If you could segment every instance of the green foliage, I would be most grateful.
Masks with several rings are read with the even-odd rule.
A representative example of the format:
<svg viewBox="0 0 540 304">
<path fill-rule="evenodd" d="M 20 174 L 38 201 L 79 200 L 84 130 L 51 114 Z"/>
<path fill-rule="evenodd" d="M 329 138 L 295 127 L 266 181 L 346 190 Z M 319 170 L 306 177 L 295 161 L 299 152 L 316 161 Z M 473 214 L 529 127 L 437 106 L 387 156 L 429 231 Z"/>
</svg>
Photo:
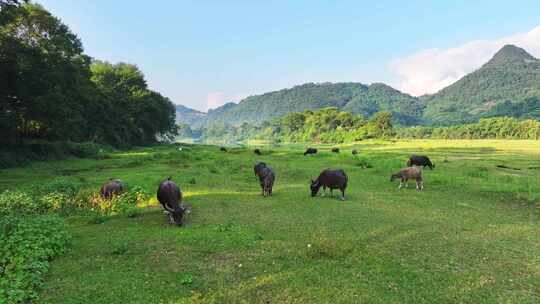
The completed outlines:
<svg viewBox="0 0 540 304">
<path fill-rule="evenodd" d="M 0 220 L 0 303 L 26 303 L 37 298 L 39 289 L 43 283 L 43 275 L 48 271 L 49 265 L 48 260 L 64 252 L 69 242 L 70 238 L 61 219 L 55 216 L 47 215 L 29 215 L 25 216 L 3 216 Z"/>
<path fill-rule="evenodd" d="M 115 146 L 144 145 L 155 143 L 157 138 L 170 140 L 169 136 L 176 135 L 175 114 L 174 104 L 167 98 L 148 89 L 144 76 L 137 66 L 123 63 L 114 64 L 98 61 L 94 61 L 91 66 L 92 75 L 91 79 L 97 88 L 100 99 L 100 107 L 88 115 L 95 117 L 93 128 L 99 141 L 105 142 Z"/>
<path fill-rule="evenodd" d="M 35 214 L 44 212 L 47 209 L 41 203 L 32 196 L 26 193 L 21 191 L 6 190 L 0 194 L 0 217 L 6 217 L 11 214 Z"/>
<path fill-rule="evenodd" d="M 193 284 L 193 276 L 190 274 L 186 274 L 181 277 L 180 282 L 183 285 L 189 285 Z"/>
<path fill-rule="evenodd" d="M 2 4 L 0 12 L 0 78 L 0 128 L 2 132 L 1 145 L 19 146 L 21 142 L 38 139 L 50 141 L 97 142 L 120 147 L 154 143 L 158 140 L 168 140 L 177 131 L 174 122 L 175 108 L 170 100 L 148 89 L 143 75 L 136 66 L 122 63 L 114 65 L 97 61 L 91 62 L 91 58 L 83 53 L 82 43 L 69 28 L 40 5 L 25 1 L 11 1 Z M 98 155 L 99 147 L 92 143 L 69 146 L 70 155 L 85 157 Z M 0 150 L 0 166 L 18 165 L 23 157 L 10 153 L 19 149 Z M 43 150 L 32 150 L 30 155 L 66 154 L 55 146 L 42 145 Z"/>
<path fill-rule="evenodd" d="M 51 181 L 36 185 L 33 188 L 35 193 L 43 195 L 51 193 L 59 193 L 71 197 L 75 196 L 76 194 L 83 185 L 80 181 L 67 177 L 62 176 L 52 179 Z"/>
<path fill-rule="evenodd" d="M 96 188 L 112 175 L 124 178 L 130 185 L 139 185 L 153 194 L 159 182 L 171 174 L 185 194 L 185 202 L 193 207 L 193 212 L 186 216 L 183 228 L 169 227 L 161 208 L 148 208 L 136 221 L 122 216 L 100 217 L 107 220 L 97 225 L 88 224 L 89 217 L 72 217 L 67 221 L 69 230 L 76 236 L 68 257 L 54 260 L 36 303 L 79 303 L 85 299 L 101 303 L 192 303 L 196 293 L 200 303 L 260 303 L 271 302 L 326 303 L 332 301 L 342 303 L 452 303 L 456 302 L 487 303 L 509 302 L 536 303 L 540 293 L 537 271 L 530 265 L 538 265 L 540 237 L 539 215 L 540 183 L 537 157 L 540 150 L 540 141 L 477 140 L 449 141 L 445 140 L 397 141 L 366 140 L 353 144 L 337 145 L 343 151 L 338 155 L 328 151 L 336 145 L 312 145 L 322 152 L 312 157 L 303 157 L 304 144 L 292 145 L 262 146 L 263 156 L 254 155 L 253 149 L 234 149 L 229 153 L 221 153 L 218 147 L 198 145 L 192 147 L 193 156 L 187 169 L 183 161 L 170 163 L 168 158 L 152 159 L 151 154 L 178 156 L 177 147 L 165 145 L 115 153 L 110 160 L 73 159 L 36 166 L 6 170 L 0 176 L 0 187 L 28 189 L 30 185 L 52 179 L 68 169 L 89 169 L 75 172 L 74 180 L 88 180 Z M 405 166 L 406 158 L 413 153 L 427 154 L 436 164 L 436 170 L 424 170 L 426 190 L 396 189 L 398 184 L 389 182 L 390 174 Z M 342 168 L 350 177 L 344 203 L 326 196 L 311 198 L 308 183 L 325 168 Z M 252 165 L 261 160 L 273 167 L 277 177 L 272 198 L 263 198 Z M 193 284 L 181 284 L 185 274 L 193 275 Z M 206 170 L 217 165 L 219 174 L 211 174 Z M 368 163 L 372 168 L 361 169 L 360 163 Z M 195 185 L 188 184 L 191 177 L 198 179 Z M 351 155 L 352 148 L 361 152 L 358 156 Z M 496 167 L 502 164 L 519 170 Z M 141 164 L 134 169 L 133 162 Z"/>
<path fill-rule="evenodd" d="M 71 156 L 82 157 L 86 157 L 98 159 L 106 158 L 107 153 L 110 149 L 102 145 L 94 143 L 78 143 L 66 141 L 55 141 L 57 142 L 42 140 L 24 140 L 16 143 L 7 143 L 0 146 L 0 168 L 5 168 L 25 165 L 32 161 L 58 159 L 66 158 Z"/>
<path fill-rule="evenodd" d="M 367 138 L 386 138 L 394 135 L 391 112 L 376 112 L 370 120 L 365 120 L 363 116 L 340 111 L 336 108 L 325 108 L 314 111 L 310 110 L 298 113 L 290 113 L 279 119 L 256 126 L 245 123 L 238 127 L 230 125 L 224 126 L 215 126 L 204 129 L 202 138 L 208 141 L 238 141 L 250 139 L 271 139 L 277 142 L 307 142 L 338 143 L 358 141 Z"/>
<path fill-rule="evenodd" d="M 119 195 L 114 195 L 111 199 L 106 199 L 102 197 L 95 191 L 84 190 L 80 191 L 76 197 L 69 201 L 71 205 L 69 209 L 72 212 L 88 212 L 99 215 L 106 216 L 118 214 L 125 214 L 132 217 L 136 216 L 137 211 L 134 210 L 137 206 L 148 198 L 146 192 L 139 187 L 134 187 Z"/>
<path fill-rule="evenodd" d="M 422 127 L 402 128 L 397 130 L 397 138 L 413 138 L 417 139 L 424 138 L 453 139 L 540 139 L 540 121 L 531 119 L 521 120 L 509 117 L 497 117 L 495 118 L 485 118 L 476 123 L 452 126 L 448 127 Z"/>
</svg>

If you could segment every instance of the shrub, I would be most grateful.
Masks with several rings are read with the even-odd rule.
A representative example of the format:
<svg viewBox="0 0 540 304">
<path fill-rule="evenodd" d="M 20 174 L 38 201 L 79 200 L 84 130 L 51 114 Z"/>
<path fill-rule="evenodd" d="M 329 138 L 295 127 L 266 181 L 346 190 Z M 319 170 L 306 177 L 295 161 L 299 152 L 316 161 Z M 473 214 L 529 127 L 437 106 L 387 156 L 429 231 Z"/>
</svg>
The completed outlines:
<svg viewBox="0 0 540 304">
<path fill-rule="evenodd" d="M 65 141 L 52 142 L 43 140 L 26 140 L 15 143 L 0 145 L 0 168 L 5 168 L 25 165 L 33 161 L 53 159 L 60 159 L 72 156 L 81 157 L 106 158 L 107 155 L 103 146 L 92 142 L 80 143 Z"/>
<path fill-rule="evenodd" d="M 0 218 L 0 264 L 0 303 L 25 303 L 36 299 L 43 280 L 43 276 L 48 270 L 50 259 L 65 251 L 71 238 L 65 229 L 62 219 L 56 216 L 48 215 L 28 215 L 26 216 L 12 216 Z"/>
<path fill-rule="evenodd" d="M 111 199 L 103 199 L 96 191 L 82 190 L 75 197 L 73 204 L 73 208 L 84 210 L 97 214 L 102 215 L 127 214 L 131 214 L 131 217 L 136 216 L 134 208 L 148 198 L 146 192 L 141 187 L 135 186 L 130 190 L 118 195 L 113 196 Z"/>
<path fill-rule="evenodd" d="M 0 215 L 3 217 L 10 214 L 29 214 L 40 213 L 47 210 L 44 206 L 40 204 L 39 200 L 37 200 L 33 197 L 27 193 L 19 191 L 14 191 L 6 190 L 0 194 Z"/>
<path fill-rule="evenodd" d="M 60 213 L 67 213 L 66 211 L 71 207 L 72 197 L 71 197 L 64 193 L 58 192 L 51 192 L 41 196 L 40 200 L 42 207 L 52 211 L 56 211 Z"/>
<path fill-rule="evenodd" d="M 72 198 L 79 190 L 83 185 L 80 181 L 74 180 L 73 178 L 63 177 L 57 177 L 49 182 L 45 183 L 35 186 L 33 190 L 39 195 L 42 195 L 54 192 L 64 194 Z"/>
</svg>

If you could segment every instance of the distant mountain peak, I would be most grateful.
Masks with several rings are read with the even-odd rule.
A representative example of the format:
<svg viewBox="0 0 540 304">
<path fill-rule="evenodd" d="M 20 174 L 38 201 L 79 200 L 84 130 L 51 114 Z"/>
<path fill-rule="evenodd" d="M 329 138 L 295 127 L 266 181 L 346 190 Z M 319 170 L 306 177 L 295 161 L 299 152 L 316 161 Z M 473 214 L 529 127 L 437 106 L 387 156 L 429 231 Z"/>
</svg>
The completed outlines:
<svg viewBox="0 0 540 304">
<path fill-rule="evenodd" d="M 533 61 L 537 60 L 536 58 L 523 49 L 514 45 L 509 44 L 500 49 L 486 65 L 497 65 L 514 62 L 519 61 Z"/>
</svg>

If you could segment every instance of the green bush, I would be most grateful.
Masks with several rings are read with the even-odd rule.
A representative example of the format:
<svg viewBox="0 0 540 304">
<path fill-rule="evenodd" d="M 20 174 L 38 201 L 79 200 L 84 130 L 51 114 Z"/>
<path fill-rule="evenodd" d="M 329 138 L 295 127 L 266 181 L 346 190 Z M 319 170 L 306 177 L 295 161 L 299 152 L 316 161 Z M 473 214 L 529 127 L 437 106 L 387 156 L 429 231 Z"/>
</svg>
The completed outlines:
<svg viewBox="0 0 540 304">
<path fill-rule="evenodd" d="M 65 177 L 57 177 L 50 181 L 51 182 L 44 183 L 34 187 L 34 192 L 39 195 L 42 195 L 55 192 L 56 193 L 60 193 L 72 197 L 76 194 L 83 185 L 82 183 L 71 178 Z"/>
<path fill-rule="evenodd" d="M 102 159 L 107 157 L 106 146 L 100 145 L 92 142 L 78 143 L 66 141 L 60 141 L 54 142 L 42 140 L 26 140 L 15 143 L 0 145 L 0 168 L 5 168 L 25 165 L 33 161 L 56 159 L 62 159 L 71 156 L 86 158 L 95 158 Z"/>
<path fill-rule="evenodd" d="M 91 191 L 86 189 L 79 192 L 73 200 L 71 209 L 76 209 L 82 211 L 86 211 L 100 215 L 108 215 L 123 214 L 136 216 L 134 208 L 149 197 L 141 187 L 136 186 L 131 189 L 119 195 L 115 195 L 110 199 L 104 199 L 95 191 Z"/>
<path fill-rule="evenodd" d="M 51 215 L 28 215 L 24 216 L 3 216 L 0 220 L 0 303 L 26 303 L 36 299 L 38 295 L 38 291 L 43 282 L 43 276 L 48 270 L 50 259 L 65 251 L 69 242 L 70 237 L 65 228 L 61 218 Z"/>
<path fill-rule="evenodd" d="M 29 214 L 40 213 L 46 211 L 46 207 L 40 204 L 40 201 L 36 199 L 30 195 L 24 192 L 18 191 L 5 190 L 4 192 L 0 193 L 0 216 L 4 217 L 13 214 Z"/>
</svg>

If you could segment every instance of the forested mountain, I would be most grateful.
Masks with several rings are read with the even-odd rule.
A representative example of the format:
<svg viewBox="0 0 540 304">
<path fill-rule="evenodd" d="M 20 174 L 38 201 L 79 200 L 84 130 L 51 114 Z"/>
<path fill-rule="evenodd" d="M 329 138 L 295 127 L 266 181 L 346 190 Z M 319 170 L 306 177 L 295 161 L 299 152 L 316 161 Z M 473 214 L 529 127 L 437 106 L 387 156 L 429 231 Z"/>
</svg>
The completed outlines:
<svg viewBox="0 0 540 304">
<path fill-rule="evenodd" d="M 327 107 L 334 107 L 355 114 L 361 114 L 368 117 L 379 111 L 388 111 L 392 113 L 396 123 L 407 125 L 415 124 L 420 122 L 423 107 L 420 101 L 416 98 L 398 91 L 384 84 L 365 85 L 360 83 L 308 83 L 291 88 L 248 97 L 238 104 L 230 103 L 216 109 L 209 111 L 205 117 L 197 122 L 181 121 L 192 126 L 219 124 L 226 124 L 239 125 L 245 122 L 256 124 L 284 116 L 289 113 L 320 109 Z"/>
<path fill-rule="evenodd" d="M 445 88 L 433 95 L 421 97 L 426 103 L 424 118 L 436 125 L 450 125 L 475 121 L 482 117 L 489 116 L 499 116 L 503 115 L 523 117 L 529 115 L 518 110 L 526 108 L 533 115 L 529 117 L 539 117 L 540 103 L 536 97 L 540 97 L 540 61 L 529 54 L 521 48 L 511 45 L 506 45 L 495 54 L 493 58 L 479 69 L 467 75 L 455 83 Z"/>
<path fill-rule="evenodd" d="M 408 95 L 382 83 L 367 85 L 359 83 L 308 83 L 291 88 L 249 97 L 243 100 L 238 104 L 230 103 L 209 112 L 206 116 L 200 115 L 198 120 L 188 119 L 182 121 L 194 127 L 207 126 L 214 124 L 229 124 L 237 126 L 245 122 L 255 124 L 281 117 L 289 113 L 332 107 L 355 114 L 361 114 L 368 117 L 379 111 L 388 111 L 392 113 L 394 123 L 401 125 L 451 125 L 476 121 L 481 117 L 508 116 L 523 118 L 540 118 L 540 61 L 519 47 L 507 45 L 495 54 L 493 58 L 479 69 L 467 75 L 460 80 L 435 94 L 423 96 L 419 98 Z"/>
<path fill-rule="evenodd" d="M 205 119 L 206 115 L 206 113 L 195 110 L 182 105 L 175 105 L 176 119 L 176 123 L 182 123 L 187 124 L 194 127 L 200 126 L 201 122 Z"/>
</svg>

